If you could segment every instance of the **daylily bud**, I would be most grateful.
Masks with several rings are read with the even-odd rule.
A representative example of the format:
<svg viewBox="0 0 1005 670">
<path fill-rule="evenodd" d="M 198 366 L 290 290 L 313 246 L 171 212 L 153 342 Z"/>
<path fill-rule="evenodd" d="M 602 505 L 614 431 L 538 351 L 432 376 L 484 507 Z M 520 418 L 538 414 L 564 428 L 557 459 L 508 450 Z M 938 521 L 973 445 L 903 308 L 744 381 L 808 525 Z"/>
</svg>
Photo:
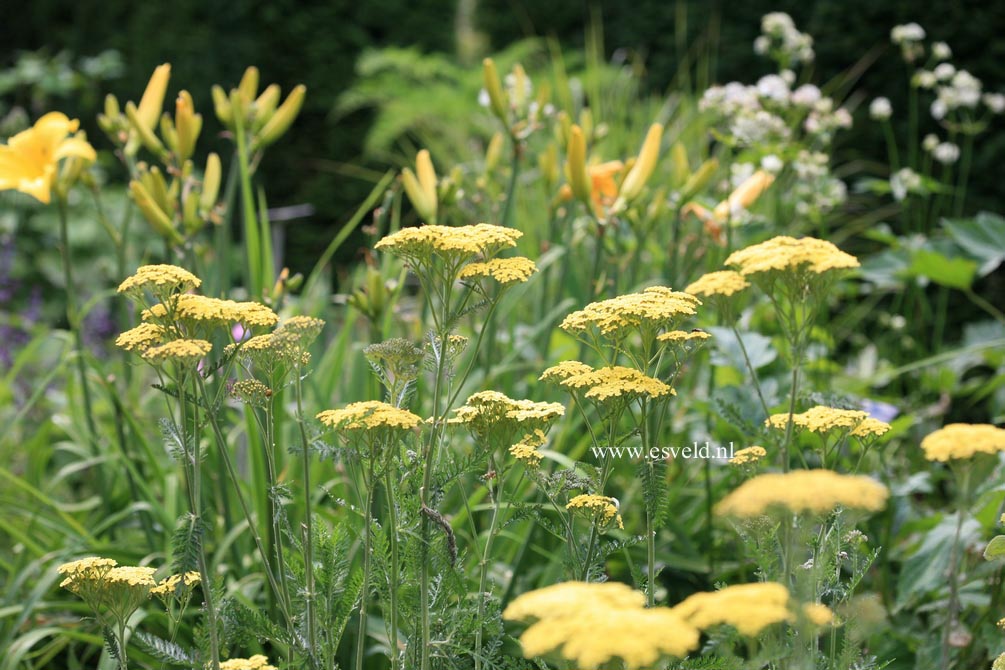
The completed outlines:
<svg viewBox="0 0 1005 670">
<path fill-rule="evenodd" d="M 224 126 L 231 128 L 233 124 L 233 111 L 228 97 L 223 88 L 218 85 L 214 85 L 211 90 L 215 113 L 217 117 Z"/>
<path fill-rule="evenodd" d="M 104 103 L 104 114 L 111 119 L 116 119 L 121 115 L 121 111 L 119 103 L 116 97 L 112 94 L 107 94 Z"/>
<path fill-rule="evenodd" d="M 483 59 L 483 83 L 486 91 L 489 97 L 490 105 L 495 114 L 504 124 L 508 124 L 508 105 L 494 61 L 490 58 Z"/>
<path fill-rule="evenodd" d="M 162 173 L 155 165 L 145 172 L 141 173 L 140 182 L 153 202 L 165 213 L 170 214 L 173 208 L 173 199 L 170 194 L 166 181 Z"/>
<path fill-rule="evenodd" d="M 573 125 L 571 129 L 567 151 L 566 168 L 569 184 L 575 197 L 585 202 L 589 202 L 591 189 L 586 168 L 586 144 L 582 129 L 577 125 Z"/>
<path fill-rule="evenodd" d="M 202 190 L 200 200 L 200 208 L 207 213 L 215 207 L 221 181 L 221 163 L 219 157 L 216 153 L 210 153 L 207 159 L 205 171 L 203 177 Z"/>
<path fill-rule="evenodd" d="M 719 167 L 719 161 L 715 158 L 710 158 L 704 162 L 687 180 L 681 190 L 681 201 L 687 202 L 703 189 L 710 181 Z"/>
<path fill-rule="evenodd" d="M 194 191 L 190 190 L 183 195 L 182 212 L 182 221 L 187 234 L 191 234 L 196 232 L 204 226 L 205 220 L 200 217 L 199 212 L 199 199 Z"/>
<path fill-rule="evenodd" d="M 671 160 L 673 168 L 673 176 L 675 184 L 683 184 L 691 175 L 686 147 L 679 141 L 674 143 L 671 149 Z"/>
<path fill-rule="evenodd" d="M 428 150 L 422 149 L 416 154 L 416 170 L 419 183 L 425 195 L 435 201 L 436 193 L 437 176 Z"/>
<path fill-rule="evenodd" d="M 162 64 L 156 68 L 148 83 L 137 109 L 137 119 L 147 129 L 152 132 L 163 110 L 163 103 L 170 75 L 171 64 Z"/>
<path fill-rule="evenodd" d="M 775 180 L 775 176 L 762 170 L 758 170 L 737 187 L 725 201 L 719 203 L 713 211 L 714 216 L 721 221 L 728 221 L 738 210 L 745 209 L 752 205 Z"/>
<path fill-rule="evenodd" d="M 498 164 L 501 155 L 504 139 L 502 132 L 496 132 L 491 139 L 486 151 L 485 162 L 485 173 L 492 172 Z"/>
<path fill-rule="evenodd" d="M 173 125 L 169 114 L 165 113 L 161 116 L 159 127 L 163 141 L 169 150 L 177 154 L 177 134 Z"/>
<path fill-rule="evenodd" d="M 662 124 L 653 124 L 648 132 L 636 162 L 623 181 L 619 193 L 619 200 L 630 201 L 637 197 L 655 169 L 659 156 L 659 151 L 663 130 Z"/>
<path fill-rule="evenodd" d="M 179 162 L 183 162 L 192 156 L 202 125 L 202 116 L 195 113 L 192 99 L 190 94 L 184 90 L 179 93 L 176 103 L 175 126 L 177 138 L 177 157 Z"/>
<path fill-rule="evenodd" d="M 256 97 L 259 83 L 259 70 L 254 66 L 249 66 L 245 71 L 238 86 L 238 91 L 245 105 L 250 105 Z"/>
<path fill-rule="evenodd" d="M 138 109 L 132 102 L 128 102 L 126 106 L 126 115 L 130 122 L 131 127 L 142 144 L 149 150 L 155 153 L 163 157 L 166 151 L 163 145 L 153 132 L 153 123 L 149 127 L 140 119 Z"/>
<path fill-rule="evenodd" d="M 253 144 L 252 149 L 264 148 L 279 139 L 289 128 L 301 110 L 307 88 L 303 85 L 298 85 L 291 92 L 269 121 L 264 125 Z"/>
<path fill-rule="evenodd" d="M 593 135 L 594 131 L 594 121 L 592 112 L 589 108 L 585 108 L 580 112 L 579 119 L 579 126 L 581 127 L 584 137 L 589 140 L 594 139 Z"/>
<path fill-rule="evenodd" d="M 155 204 L 150 195 L 141 183 L 137 180 L 132 180 L 129 186 L 134 201 L 137 207 L 154 230 L 174 244 L 179 244 L 183 242 L 183 238 L 174 227 L 169 217 Z"/>
<path fill-rule="evenodd" d="M 252 127 L 253 132 L 259 131 L 272 117 L 275 112 L 281 96 L 281 88 L 276 84 L 271 84 L 259 95 L 254 104 L 254 117 Z"/>
<path fill-rule="evenodd" d="M 518 62 L 513 69 L 512 103 L 516 109 L 522 109 L 526 106 L 527 100 L 528 78 L 523 67 Z"/>
<path fill-rule="evenodd" d="M 421 219 L 428 223 L 435 223 L 436 211 L 436 207 L 435 192 L 432 197 L 423 189 L 420 182 L 410 168 L 407 167 L 402 170 L 402 182 L 407 196 Z"/>
</svg>

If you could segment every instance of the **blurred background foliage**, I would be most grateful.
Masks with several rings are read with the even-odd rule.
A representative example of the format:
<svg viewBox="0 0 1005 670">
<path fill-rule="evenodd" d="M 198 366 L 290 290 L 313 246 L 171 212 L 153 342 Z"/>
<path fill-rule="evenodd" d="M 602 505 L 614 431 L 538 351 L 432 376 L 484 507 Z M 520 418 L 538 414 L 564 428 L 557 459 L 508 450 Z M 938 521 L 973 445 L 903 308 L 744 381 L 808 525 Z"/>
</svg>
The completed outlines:
<svg viewBox="0 0 1005 670">
<path fill-rule="evenodd" d="M 427 68 L 419 88 L 384 92 L 398 99 L 397 109 L 406 116 L 420 105 L 444 117 L 469 114 L 479 87 L 477 60 L 527 37 L 555 37 L 567 55 L 583 51 L 591 25 L 601 25 L 604 54 L 613 61 L 644 68 L 644 85 L 657 96 L 672 88 L 696 91 L 709 84 L 737 80 L 751 83 L 771 69 L 770 61 L 755 57 L 750 48 L 763 13 L 787 11 L 801 29 L 816 37 L 815 81 L 838 83 L 860 75 L 850 109 L 880 94 L 890 98 L 896 111 L 906 108 L 907 84 L 903 63 L 888 40 L 891 26 L 912 20 L 922 25 L 933 40 L 946 40 L 953 49 L 953 61 L 982 80 L 987 91 L 1005 88 L 1005 42 L 997 38 L 1005 27 L 1005 3 L 976 0 L 803 2 L 798 0 L 761 0 L 736 4 L 701 0 L 640 0 L 628 6 L 614 1 L 537 3 L 524 0 L 327 1 L 178 0 L 168 3 L 137 3 L 130 0 L 37 0 L 0 6 L 0 67 L 11 68 L 32 51 L 36 66 L 26 79 L 0 81 L 0 96 L 24 106 L 33 119 L 52 104 L 92 126 L 103 94 L 111 91 L 123 99 L 137 98 L 155 65 L 169 60 L 173 67 L 172 93 L 180 83 L 191 92 L 211 131 L 220 131 L 211 111 L 210 85 L 235 85 L 247 64 L 258 64 L 264 81 L 279 83 L 285 91 L 302 82 L 308 85 L 307 101 L 294 133 L 272 152 L 262 168 L 272 207 L 310 203 L 316 213 L 290 227 L 287 260 L 292 270 L 309 271 L 317 254 L 317 236 L 329 239 L 340 221 L 345 221 L 390 164 L 397 168 L 409 161 L 421 139 L 379 128 L 395 141 L 389 146 L 374 135 L 376 73 L 395 57 L 401 66 Z M 1005 133 L 989 133 L 975 155 L 970 211 L 995 210 L 998 182 L 996 162 L 1005 150 Z M 865 174 L 881 169 L 885 154 L 879 124 L 859 123 L 836 145 L 835 164 L 849 164 Z M 203 143 L 202 151 L 226 149 L 225 141 Z M 352 261 L 355 246 L 344 246 L 341 261 Z M 377 56 L 369 49 L 401 47 Z M 73 65 L 79 74 L 70 74 L 58 64 Z M 906 125 L 906 115 L 895 113 L 894 120 Z"/>
</svg>

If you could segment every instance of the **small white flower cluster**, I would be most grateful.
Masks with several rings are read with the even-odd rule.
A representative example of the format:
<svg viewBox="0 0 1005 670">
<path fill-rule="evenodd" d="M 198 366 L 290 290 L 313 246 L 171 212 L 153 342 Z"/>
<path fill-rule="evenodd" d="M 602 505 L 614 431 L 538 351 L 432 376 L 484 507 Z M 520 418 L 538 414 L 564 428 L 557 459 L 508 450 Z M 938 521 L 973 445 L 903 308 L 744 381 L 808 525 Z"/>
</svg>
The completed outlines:
<svg viewBox="0 0 1005 670">
<path fill-rule="evenodd" d="M 921 143 L 924 150 L 932 154 L 934 160 L 944 165 L 948 165 L 956 162 L 959 158 L 960 154 L 960 150 L 959 146 L 951 142 L 941 142 L 937 136 L 933 134 L 927 134 Z"/>
<path fill-rule="evenodd" d="M 892 43 L 901 47 L 902 54 L 906 62 L 913 62 L 924 55 L 924 47 L 922 43 L 926 36 L 925 31 L 919 24 L 911 22 L 907 24 L 895 26 L 891 31 L 891 39 Z"/>
<path fill-rule="evenodd" d="M 919 193 L 922 189 L 922 177 L 910 168 L 902 168 L 890 176 L 890 183 L 891 191 L 895 200 L 899 202 L 904 200 L 909 193 Z"/>
<path fill-rule="evenodd" d="M 884 97 L 877 97 L 870 103 L 869 112 L 870 116 L 873 120 L 884 121 L 889 119 L 892 114 L 892 107 L 888 98 Z"/>
<path fill-rule="evenodd" d="M 965 70 L 954 70 L 947 84 L 938 86 L 936 100 L 932 102 L 930 110 L 933 118 L 941 121 L 949 113 L 960 108 L 976 108 L 981 101 L 982 95 L 982 84 L 978 79 Z M 937 68 L 947 65 L 952 68 L 947 62 Z"/>
<path fill-rule="evenodd" d="M 784 67 L 790 67 L 802 63 L 808 63 L 814 61 L 813 38 L 809 34 L 800 32 L 789 15 L 783 12 L 773 12 L 763 16 L 761 23 L 761 35 L 754 41 L 754 51 L 759 55 L 767 55 Z"/>
<path fill-rule="evenodd" d="M 847 198 L 847 187 L 843 181 L 833 176 L 829 168 L 829 157 L 825 152 L 800 151 L 792 165 L 796 180 L 790 192 L 795 202 L 796 213 L 803 217 L 816 219 L 844 203 Z"/>
</svg>

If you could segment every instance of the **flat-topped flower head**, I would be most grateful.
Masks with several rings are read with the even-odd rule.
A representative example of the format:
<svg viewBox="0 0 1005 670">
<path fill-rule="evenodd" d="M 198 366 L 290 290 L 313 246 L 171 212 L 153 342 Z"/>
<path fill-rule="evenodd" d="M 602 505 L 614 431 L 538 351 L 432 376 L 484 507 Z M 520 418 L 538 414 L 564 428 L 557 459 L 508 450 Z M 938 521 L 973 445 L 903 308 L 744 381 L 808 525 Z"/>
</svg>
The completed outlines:
<svg viewBox="0 0 1005 670">
<path fill-rule="evenodd" d="M 61 565 L 57 569 L 59 573 L 66 575 L 60 586 L 69 590 L 86 602 L 99 615 L 106 611 L 118 621 L 124 623 L 149 596 L 151 591 L 157 584 L 153 576 L 156 570 L 150 567 L 120 566 L 112 559 L 92 557 Z"/>
<path fill-rule="evenodd" d="M 554 366 L 547 368 L 538 379 L 541 381 L 560 383 L 571 377 L 584 374 L 595 370 L 590 365 L 577 361 L 564 361 Z"/>
<path fill-rule="evenodd" d="M 1005 450 L 1005 430 L 990 424 L 976 424 L 954 423 L 945 426 L 928 435 L 922 440 L 921 445 L 927 460 L 944 462 L 971 458 L 978 454 L 994 454 Z"/>
<path fill-rule="evenodd" d="M 644 328 L 653 330 L 670 328 L 681 319 L 696 314 L 696 309 L 701 303 L 697 297 L 665 287 L 657 286 L 648 288 L 641 292 L 623 295 L 610 299 L 592 303 L 566 317 L 560 325 L 563 330 L 577 334 L 594 327 L 604 336 L 620 336 L 627 330 Z"/>
<path fill-rule="evenodd" d="M 694 343 L 699 343 L 711 338 L 711 334 L 706 331 L 695 329 L 690 331 L 678 330 L 669 331 L 661 334 L 657 337 L 657 341 L 681 344 Z"/>
<path fill-rule="evenodd" d="M 498 258 L 482 262 L 473 262 L 463 267 L 458 275 L 460 279 L 475 279 L 483 277 L 491 278 L 503 285 L 507 285 L 515 283 L 526 282 L 537 270 L 536 264 L 531 260 L 525 257 L 514 257 L 510 258 Z"/>
<path fill-rule="evenodd" d="M 382 239 L 374 247 L 378 249 L 386 249 L 400 256 L 413 259 L 426 258 L 436 255 L 460 257 L 480 256 L 488 259 L 502 249 L 514 246 L 523 233 L 515 229 L 483 223 L 472 225 L 455 227 L 439 225 L 428 225 L 402 229 Z"/>
<path fill-rule="evenodd" d="M 669 395 L 676 395 L 675 391 L 668 385 L 635 369 L 622 366 L 608 366 L 569 376 L 559 383 L 568 390 L 582 390 L 586 398 L 599 402 L 605 402 L 611 400 L 631 400 L 642 397 L 657 398 Z"/>
<path fill-rule="evenodd" d="M 731 465 L 739 466 L 750 465 L 756 463 L 767 455 L 766 450 L 762 447 L 757 445 L 738 450 L 728 462 Z"/>
<path fill-rule="evenodd" d="M 89 557 L 62 564 L 57 567 L 57 572 L 66 576 L 59 586 L 73 590 L 73 582 L 92 581 L 98 581 L 110 570 L 119 564 L 113 559 L 98 557 Z"/>
<path fill-rule="evenodd" d="M 187 597 L 195 586 L 201 583 L 201 574 L 192 570 L 181 574 L 173 574 L 157 583 L 157 585 L 151 588 L 150 593 L 163 599 Z"/>
<path fill-rule="evenodd" d="M 555 653 L 575 663 L 577 667 L 597 667 L 619 657 L 629 668 L 652 667 L 662 657 L 682 657 L 698 646 L 699 636 L 697 629 L 668 608 L 645 609 L 645 596 L 624 584 L 613 582 L 595 583 L 565 582 L 526 593 L 514 599 L 502 614 L 505 620 L 535 620 L 520 638 L 524 654 L 528 658 Z"/>
<path fill-rule="evenodd" d="M 172 265 L 158 264 L 139 267 L 134 274 L 123 281 L 116 290 L 120 293 L 125 293 L 135 297 L 142 297 L 143 291 L 148 290 L 162 300 L 172 293 L 184 293 L 200 286 L 202 281 L 188 270 Z"/>
<path fill-rule="evenodd" d="M 137 326 L 120 334 L 117 338 L 115 344 L 119 347 L 127 351 L 132 352 L 142 353 L 153 346 L 162 343 L 166 333 L 166 329 L 159 325 L 151 323 L 142 323 Z"/>
<path fill-rule="evenodd" d="M 231 388 L 231 396 L 246 404 L 259 407 L 263 407 L 267 406 L 271 397 L 273 392 L 267 385 L 256 379 L 247 379 L 234 382 Z"/>
<path fill-rule="evenodd" d="M 774 473 L 760 475 L 747 481 L 729 494 L 716 507 L 716 512 L 722 516 L 746 518 L 764 515 L 775 509 L 784 509 L 793 513 L 828 514 L 839 507 L 874 512 L 884 509 L 889 495 L 887 488 L 869 477 L 858 475 L 844 475 L 828 470 L 797 470 L 782 474 Z"/>
<path fill-rule="evenodd" d="M 518 442 L 509 448 L 509 453 L 517 460 L 521 462 L 528 467 L 534 468 L 538 466 L 542 459 L 542 455 L 537 449 L 546 443 L 546 435 L 543 430 L 536 428 L 532 432 L 527 434 Z"/>
<path fill-rule="evenodd" d="M 350 404 L 340 409 L 322 411 L 315 417 L 323 424 L 338 431 L 365 431 L 373 429 L 386 428 L 404 431 L 409 431 L 422 423 L 422 419 L 411 412 L 380 401 L 363 401 Z"/>
<path fill-rule="evenodd" d="M 832 431 L 846 432 L 857 437 L 864 438 L 873 436 L 877 437 L 884 434 L 890 430 L 890 425 L 886 423 L 870 417 L 866 411 L 838 409 L 824 406 L 816 406 L 805 412 L 792 415 L 792 423 L 796 426 L 817 433 L 826 433 Z M 789 422 L 789 413 L 778 413 L 765 420 L 765 425 L 771 427 L 784 430 Z"/>
<path fill-rule="evenodd" d="M 685 293 L 703 297 L 723 296 L 728 297 L 744 290 L 750 286 L 749 282 L 738 272 L 730 270 L 724 270 L 707 273 L 684 289 Z"/>
<path fill-rule="evenodd" d="M 325 326 L 325 321 L 321 319 L 313 317 L 300 315 L 289 317 L 276 329 L 276 333 L 293 335 L 298 339 L 301 347 L 305 348 L 309 347 L 320 334 Z"/>
<path fill-rule="evenodd" d="M 271 665 L 267 657 L 259 654 L 246 658 L 234 658 L 219 662 L 219 670 L 278 670 L 275 666 Z M 208 669 L 212 665 L 207 665 Z"/>
<path fill-rule="evenodd" d="M 496 391 L 485 391 L 476 393 L 469 397 L 464 406 L 458 408 L 454 411 L 455 415 L 449 422 L 466 424 L 473 434 L 483 439 L 494 433 L 505 440 L 511 440 L 515 431 L 527 431 L 536 428 L 543 428 L 564 415 L 564 406 L 558 403 L 540 402 L 520 399 L 516 400 Z"/>
<path fill-rule="evenodd" d="M 757 636 L 766 627 L 789 620 L 792 615 L 789 607 L 790 593 L 784 585 L 772 582 L 729 586 L 714 592 L 704 592 L 693 594 L 671 609 L 686 621 L 703 631 L 725 624 L 733 626 L 742 635 L 749 637 Z"/>
<path fill-rule="evenodd" d="M 855 257 L 842 251 L 829 241 L 808 237 L 798 239 L 786 236 L 780 236 L 732 253 L 725 261 L 726 265 L 735 266 L 743 277 L 772 272 L 806 272 L 820 275 L 832 271 L 859 267 L 859 262 Z"/>
<path fill-rule="evenodd" d="M 142 312 L 141 316 L 144 321 L 157 323 L 166 320 L 208 325 L 225 325 L 240 323 L 250 327 L 273 327 L 278 321 L 278 316 L 269 308 L 261 303 L 226 300 L 191 294 L 183 294 L 174 296 Z"/>
<path fill-rule="evenodd" d="M 611 497 L 593 494 L 582 494 L 574 497 L 567 503 L 566 508 L 568 510 L 584 513 L 603 524 L 615 522 L 619 529 L 623 529 L 623 520 L 618 512 L 619 508 L 618 501 Z"/>
<path fill-rule="evenodd" d="M 191 365 L 197 363 L 211 352 L 213 346 L 209 341 L 200 339 L 176 339 L 157 346 L 150 347 L 142 352 L 142 358 L 153 365 L 161 365 L 170 361 Z"/>
</svg>

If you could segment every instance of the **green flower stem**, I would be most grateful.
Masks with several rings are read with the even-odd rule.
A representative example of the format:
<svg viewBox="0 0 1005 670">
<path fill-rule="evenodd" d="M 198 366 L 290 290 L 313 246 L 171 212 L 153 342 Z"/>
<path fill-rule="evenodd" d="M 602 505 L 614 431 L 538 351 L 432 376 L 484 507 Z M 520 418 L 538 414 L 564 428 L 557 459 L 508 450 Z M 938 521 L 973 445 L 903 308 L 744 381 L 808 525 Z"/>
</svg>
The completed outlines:
<svg viewBox="0 0 1005 670">
<path fill-rule="evenodd" d="M 771 415 L 770 411 L 764 397 L 757 373 L 750 359 L 749 354 L 734 322 L 730 326 L 739 346 L 752 381 L 758 398 L 766 419 Z"/>
<path fill-rule="evenodd" d="M 385 487 L 387 499 L 390 553 L 390 581 L 389 588 L 390 610 L 390 636 L 391 670 L 398 670 L 399 665 L 400 653 L 398 642 L 398 594 L 399 562 L 398 531 L 396 505 L 394 493 L 395 489 L 392 474 L 392 463 L 388 463 L 385 473 Z"/>
<path fill-rule="evenodd" d="M 947 617 L 941 640 L 940 667 L 949 668 L 951 630 L 956 623 L 960 608 L 959 595 L 959 548 L 961 538 L 964 513 L 969 508 L 970 492 L 971 463 L 967 462 L 961 466 L 962 471 L 957 473 L 957 518 L 953 541 L 951 547 L 948 577 L 950 590 Z"/>
<path fill-rule="evenodd" d="M 957 184 L 955 200 L 953 212 L 954 217 L 961 217 L 963 213 L 966 197 L 969 175 L 972 163 L 975 136 L 973 132 L 966 132 L 966 136 L 964 142 L 961 154 L 961 164 Z"/>
<path fill-rule="evenodd" d="M 516 187 L 521 167 L 523 152 L 522 146 L 519 140 L 511 135 L 512 151 L 512 165 L 510 177 L 507 188 L 504 208 L 500 220 L 502 226 L 510 227 L 515 208 L 513 205 L 516 193 Z"/>
<path fill-rule="evenodd" d="M 314 659 L 316 652 L 316 622 L 315 588 L 313 566 L 313 529 L 310 470 L 310 459 L 309 444 L 304 425 L 302 379 L 303 375 L 298 364 L 294 370 L 295 378 L 295 389 L 297 409 L 297 423 L 301 439 L 305 502 L 305 519 L 304 528 L 306 536 L 304 547 L 305 579 L 305 594 L 307 625 L 307 638 L 310 656 Z"/>
<path fill-rule="evenodd" d="M 475 640 L 475 670 L 482 670 L 482 660 L 483 634 L 489 559 L 492 545 L 495 535 L 505 481 L 503 473 L 497 471 L 497 480 L 501 483 L 494 493 L 490 479 L 486 483 L 492 506 L 492 515 L 479 566 L 479 585 L 477 597 L 478 601 L 477 628 Z M 489 471 L 496 471 L 494 459 L 490 454 L 489 463 Z"/>
<path fill-rule="evenodd" d="M 65 197 L 57 196 L 57 207 L 59 216 L 64 280 L 66 288 L 66 313 L 69 326 L 73 334 L 76 350 L 76 362 L 80 385 L 88 440 L 96 456 L 100 456 L 100 449 L 98 443 L 85 357 L 85 349 L 82 336 L 80 315 L 75 293 L 76 286 L 73 275 L 70 243 L 69 245 L 67 201 Z M 98 491 L 105 491 L 103 468 L 96 468 Z"/>
<path fill-rule="evenodd" d="M 364 670 L 364 660 L 369 597 L 372 579 L 371 542 L 371 518 L 376 482 L 374 467 L 375 454 L 372 448 L 367 463 L 367 472 L 364 478 L 364 484 L 366 491 L 363 510 L 363 580 L 359 613 L 359 623 L 356 643 L 355 670 Z"/>
<path fill-rule="evenodd" d="M 237 147 L 244 237 L 247 262 L 245 269 L 250 293 L 253 299 L 261 299 L 265 286 L 265 276 L 266 260 L 263 255 L 263 246 L 265 242 L 261 238 L 252 189 L 248 142 L 240 113 L 234 115 L 235 123 L 235 140 Z"/>
</svg>

